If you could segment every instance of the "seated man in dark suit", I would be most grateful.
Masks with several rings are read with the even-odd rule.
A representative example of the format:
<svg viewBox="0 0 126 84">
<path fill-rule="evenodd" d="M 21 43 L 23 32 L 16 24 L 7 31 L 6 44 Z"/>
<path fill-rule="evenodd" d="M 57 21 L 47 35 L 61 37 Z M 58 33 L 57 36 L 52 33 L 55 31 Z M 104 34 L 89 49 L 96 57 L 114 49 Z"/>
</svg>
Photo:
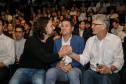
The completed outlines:
<svg viewBox="0 0 126 84">
<path fill-rule="evenodd" d="M 86 22 L 88 21 L 80 21 L 79 24 L 79 28 L 72 33 L 74 34 L 84 38 L 85 40 L 86 42 L 87 40 L 91 35 L 92 37 L 92 33 L 89 28 L 86 28 Z"/>
</svg>

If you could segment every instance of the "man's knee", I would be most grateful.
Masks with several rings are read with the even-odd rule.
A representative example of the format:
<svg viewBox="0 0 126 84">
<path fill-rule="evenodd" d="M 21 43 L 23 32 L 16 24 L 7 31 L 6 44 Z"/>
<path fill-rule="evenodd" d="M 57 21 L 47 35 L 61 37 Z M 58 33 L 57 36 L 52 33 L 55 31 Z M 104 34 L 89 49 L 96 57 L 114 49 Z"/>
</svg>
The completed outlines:
<svg viewBox="0 0 126 84">
<path fill-rule="evenodd" d="M 57 72 L 56 68 L 52 68 L 48 70 L 46 74 L 46 78 L 48 79 L 49 78 L 55 78 L 57 76 Z"/>
<path fill-rule="evenodd" d="M 72 69 L 68 71 L 68 77 L 71 78 L 79 78 L 81 73 L 81 71 L 79 70 Z"/>
</svg>

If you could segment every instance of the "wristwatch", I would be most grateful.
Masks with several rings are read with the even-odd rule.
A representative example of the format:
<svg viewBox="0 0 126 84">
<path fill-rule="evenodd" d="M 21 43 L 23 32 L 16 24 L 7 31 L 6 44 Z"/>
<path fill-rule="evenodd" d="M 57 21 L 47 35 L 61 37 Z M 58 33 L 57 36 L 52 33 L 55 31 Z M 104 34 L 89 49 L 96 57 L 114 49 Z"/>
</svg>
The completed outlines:
<svg viewBox="0 0 126 84">
<path fill-rule="evenodd" d="M 114 73 L 113 72 L 112 68 L 110 68 L 110 74 Z"/>
</svg>

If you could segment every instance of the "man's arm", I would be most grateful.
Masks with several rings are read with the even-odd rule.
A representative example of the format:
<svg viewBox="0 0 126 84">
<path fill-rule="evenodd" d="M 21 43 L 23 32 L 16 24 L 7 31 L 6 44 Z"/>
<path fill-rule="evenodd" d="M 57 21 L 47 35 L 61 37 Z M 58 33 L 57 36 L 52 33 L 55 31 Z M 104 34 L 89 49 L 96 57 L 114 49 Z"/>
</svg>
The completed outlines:
<svg viewBox="0 0 126 84">
<path fill-rule="evenodd" d="M 9 65 L 14 63 L 15 59 L 15 48 L 14 41 L 12 40 L 10 40 L 7 45 L 7 49 L 6 54 L 7 52 L 7 56 L 6 61 L 5 59 L 1 65 L 3 66 L 6 65 L 8 68 Z"/>
<path fill-rule="evenodd" d="M 89 39 L 86 43 L 85 49 L 84 50 L 82 54 L 77 54 L 72 52 L 69 56 L 73 58 L 75 60 L 80 62 L 83 66 L 89 62 L 90 61 L 90 57 L 91 45 L 90 47 L 91 43 L 89 43 L 93 41 L 89 38 Z"/>
</svg>

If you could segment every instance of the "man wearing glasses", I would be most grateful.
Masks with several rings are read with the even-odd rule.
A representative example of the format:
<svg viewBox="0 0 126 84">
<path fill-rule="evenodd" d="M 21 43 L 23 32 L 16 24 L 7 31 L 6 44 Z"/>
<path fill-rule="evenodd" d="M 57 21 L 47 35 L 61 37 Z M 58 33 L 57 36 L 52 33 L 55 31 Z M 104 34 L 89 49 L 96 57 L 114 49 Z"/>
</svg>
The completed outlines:
<svg viewBox="0 0 126 84">
<path fill-rule="evenodd" d="M 24 47 L 24 46 L 26 39 L 24 39 L 24 27 L 22 26 L 16 26 L 15 29 L 15 33 L 16 37 L 15 41 L 16 51 L 16 62 L 19 62 L 19 59 L 22 53 L 23 53 Z"/>
<path fill-rule="evenodd" d="M 109 28 L 109 21 L 106 15 L 102 14 L 96 14 L 98 15 L 93 15 L 93 19 L 92 26 L 93 34 L 95 34 L 94 36 L 89 38 L 86 43 L 86 46 L 82 54 L 79 55 L 72 52 L 69 56 L 78 61 L 84 66 L 86 64 L 90 61 L 90 68 L 83 73 L 82 76 L 82 84 L 119 84 L 120 78 L 118 71 L 121 70 L 122 67 L 124 62 L 123 56 L 123 51 L 122 47 L 121 40 L 120 38 L 113 34 L 108 33 L 106 29 L 107 28 Z"/>
</svg>

